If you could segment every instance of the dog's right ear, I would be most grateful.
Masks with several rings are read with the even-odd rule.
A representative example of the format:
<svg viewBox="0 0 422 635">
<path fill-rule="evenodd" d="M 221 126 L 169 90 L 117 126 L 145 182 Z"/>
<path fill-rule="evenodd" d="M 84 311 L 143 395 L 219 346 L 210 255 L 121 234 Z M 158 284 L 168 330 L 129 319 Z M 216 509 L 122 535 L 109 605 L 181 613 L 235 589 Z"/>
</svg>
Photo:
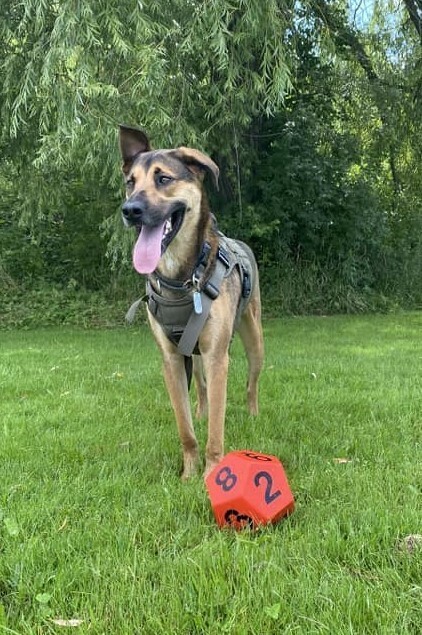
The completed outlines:
<svg viewBox="0 0 422 635">
<path fill-rule="evenodd" d="M 134 160 L 139 154 L 150 151 L 151 149 L 149 140 L 147 136 L 142 130 L 124 125 L 119 125 L 119 133 L 120 149 L 123 161 L 122 169 L 125 174 L 128 172 Z"/>
</svg>

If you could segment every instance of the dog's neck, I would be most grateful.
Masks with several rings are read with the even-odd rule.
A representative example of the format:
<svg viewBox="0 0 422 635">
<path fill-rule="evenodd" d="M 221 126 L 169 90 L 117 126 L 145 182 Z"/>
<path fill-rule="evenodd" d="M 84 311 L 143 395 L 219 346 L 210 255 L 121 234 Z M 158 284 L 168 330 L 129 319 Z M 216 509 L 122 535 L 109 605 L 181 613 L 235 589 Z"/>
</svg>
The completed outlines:
<svg viewBox="0 0 422 635">
<path fill-rule="evenodd" d="M 202 192 L 199 214 L 190 209 L 186 210 L 182 227 L 161 258 L 155 274 L 159 277 L 179 283 L 184 283 L 191 280 L 199 259 L 204 243 L 208 242 L 211 248 L 206 269 L 203 276 L 207 278 L 208 270 L 212 268 L 218 248 L 218 237 L 214 219 L 210 211 L 206 195 Z M 151 282 L 155 281 L 153 276 Z"/>
</svg>

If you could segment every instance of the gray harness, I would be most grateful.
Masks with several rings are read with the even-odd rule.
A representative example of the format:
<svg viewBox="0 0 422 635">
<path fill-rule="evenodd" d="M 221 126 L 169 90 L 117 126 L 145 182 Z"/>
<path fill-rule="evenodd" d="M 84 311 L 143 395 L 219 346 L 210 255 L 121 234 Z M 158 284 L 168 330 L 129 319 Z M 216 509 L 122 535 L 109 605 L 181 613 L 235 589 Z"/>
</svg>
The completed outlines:
<svg viewBox="0 0 422 635">
<path fill-rule="evenodd" d="M 201 256 L 190 281 L 182 283 L 155 276 L 156 289 L 148 279 L 146 287 L 146 295 L 131 306 L 126 316 L 127 321 L 132 322 L 142 301 L 146 301 L 150 312 L 159 323 L 170 341 L 177 346 L 179 352 L 186 357 L 199 352 L 197 344 L 199 336 L 210 313 L 212 302 L 218 297 L 223 279 L 231 274 L 233 269 L 237 268 L 241 282 L 241 297 L 236 311 L 235 328 L 237 327 L 241 316 L 249 301 L 255 282 L 257 267 L 252 251 L 245 243 L 231 239 L 219 233 L 219 245 L 214 269 L 208 280 L 204 284 L 202 279 L 207 265 L 210 248 L 209 243 L 204 243 Z M 164 297 L 160 292 L 162 287 L 171 290 L 174 297 L 170 298 Z"/>
</svg>

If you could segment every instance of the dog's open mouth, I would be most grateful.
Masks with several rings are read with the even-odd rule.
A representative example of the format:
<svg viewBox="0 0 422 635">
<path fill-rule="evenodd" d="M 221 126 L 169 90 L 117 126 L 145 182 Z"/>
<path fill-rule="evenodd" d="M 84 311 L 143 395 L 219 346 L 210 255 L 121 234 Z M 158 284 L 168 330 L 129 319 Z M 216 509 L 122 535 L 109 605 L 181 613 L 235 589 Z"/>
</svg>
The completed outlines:
<svg viewBox="0 0 422 635">
<path fill-rule="evenodd" d="M 179 206 L 171 215 L 159 225 L 152 227 L 143 224 L 139 229 L 139 234 L 133 252 L 133 265 L 137 272 L 143 274 L 150 274 L 155 270 L 162 255 L 165 251 L 180 229 L 183 221 L 185 210 L 185 206 Z"/>
<path fill-rule="evenodd" d="M 173 212 L 170 218 L 165 221 L 164 226 L 164 231 L 162 241 L 162 254 L 165 250 L 174 238 L 178 232 L 182 224 L 184 216 L 185 210 L 184 206 Z"/>
</svg>

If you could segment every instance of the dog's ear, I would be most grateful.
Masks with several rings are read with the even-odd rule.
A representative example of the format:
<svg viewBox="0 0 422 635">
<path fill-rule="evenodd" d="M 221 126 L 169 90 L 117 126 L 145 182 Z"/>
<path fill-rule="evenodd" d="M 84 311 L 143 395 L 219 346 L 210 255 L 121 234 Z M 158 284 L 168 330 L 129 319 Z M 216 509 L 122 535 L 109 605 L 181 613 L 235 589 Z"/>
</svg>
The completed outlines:
<svg viewBox="0 0 422 635">
<path fill-rule="evenodd" d="M 147 136 L 142 130 L 124 125 L 119 125 L 119 133 L 120 149 L 123 161 L 123 165 L 122 168 L 124 173 L 128 172 L 136 156 L 142 153 L 150 151 L 151 149 L 149 140 Z"/>
<path fill-rule="evenodd" d="M 180 147 L 175 150 L 175 156 L 184 162 L 191 171 L 203 178 L 206 171 L 212 176 L 213 182 L 218 191 L 219 168 L 207 155 L 198 150 L 186 147 Z"/>
</svg>

